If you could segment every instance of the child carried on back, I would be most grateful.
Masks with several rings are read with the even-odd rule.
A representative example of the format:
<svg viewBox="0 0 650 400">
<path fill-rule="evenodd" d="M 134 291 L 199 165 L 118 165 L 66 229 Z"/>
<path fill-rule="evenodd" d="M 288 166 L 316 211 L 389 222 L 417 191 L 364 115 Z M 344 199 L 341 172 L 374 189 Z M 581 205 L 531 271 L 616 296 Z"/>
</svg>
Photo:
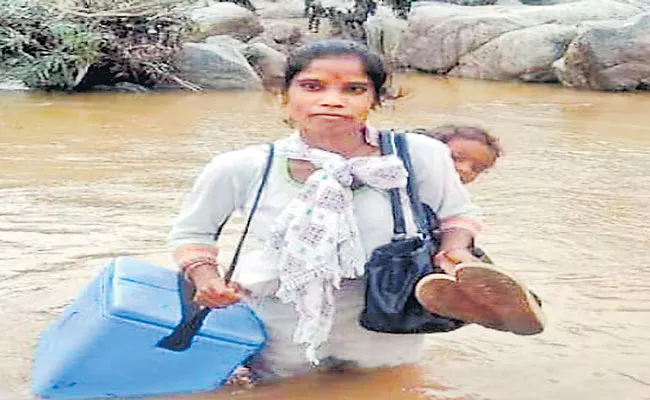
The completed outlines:
<svg viewBox="0 0 650 400">
<path fill-rule="evenodd" d="M 462 125 L 443 125 L 431 129 L 421 128 L 414 129 L 414 132 L 428 136 L 444 143 L 449 147 L 454 166 L 463 184 L 468 184 L 476 180 L 480 174 L 486 172 L 495 165 L 497 159 L 503 155 L 503 150 L 498 139 L 481 127 Z M 425 291 L 435 292 L 435 296 L 440 296 L 452 282 L 450 276 L 455 275 L 454 266 L 462 262 L 462 260 L 455 258 L 453 250 L 438 254 L 438 265 L 449 274 L 433 274 L 425 281 L 431 286 Z M 535 314 L 541 315 L 541 311 L 535 306 L 541 306 L 541 299 L 530 290 L 525 297 L 529 298 L 530 307 L 535 308 Z M 492 264 L 492 261 L 483 250 L 474 246 L 471 253 L 483 262 Z M 431 217 L 430 225 L 435 230 L 438 225 L 435 215 L 425 204 L 425 208 Z M 453 313 L 459 310 L 445 310 L 437 308 L 430 311 L 443 315 Z M 471 309 L 477 304 L 469 303 L 457 307 Z M 424 282 L 420 287 L 421 295 L 425 297 Z M 483 325 L 490 327 L 491 321 L 484 321 Z M 513 281 L 513 289 L 518 286 L 518 282 Z"/>
</svg>

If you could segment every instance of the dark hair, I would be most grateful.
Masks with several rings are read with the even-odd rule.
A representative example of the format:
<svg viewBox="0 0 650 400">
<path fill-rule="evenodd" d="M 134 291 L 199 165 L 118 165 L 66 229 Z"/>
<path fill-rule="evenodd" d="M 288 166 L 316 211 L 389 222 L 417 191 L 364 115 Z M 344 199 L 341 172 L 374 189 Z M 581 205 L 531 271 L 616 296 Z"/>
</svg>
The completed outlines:
<svg viewBox="0 0 650 400">
<path fill-rule="evenodd" d="M 455 138 L 459 138 L 477 141 L 484 144 L 492 150 L 497 158 L 503 155 L 503 150 L 497 138 L 491 135 L 485 130 L 479 127 L 473 126 L 444 125 L 430 129 L 415 129 L 416 133 L 424 134 L 428 136 L 446 143 Z"/>
<path fill-rule="evenodd" d="M 307 67 L 311 61 L 321 58 L 335 56 L 344 56 L 349 55 L 358 57 L 364 65 L 365 72 L 372 82 L 374 91 L 375 104 L 380 104 L 380 96 L 383 90 L 383 86 L 387 78 L 387 72 L 383 62 L 380 56 L 368 50 L 366 46 L 357 42 L 347 40 L 330 39 L 315 41 L 295 48 L 288 57 L 285 72 L 283 92 L 286 94 L 295 75 Z"/>
</svg>

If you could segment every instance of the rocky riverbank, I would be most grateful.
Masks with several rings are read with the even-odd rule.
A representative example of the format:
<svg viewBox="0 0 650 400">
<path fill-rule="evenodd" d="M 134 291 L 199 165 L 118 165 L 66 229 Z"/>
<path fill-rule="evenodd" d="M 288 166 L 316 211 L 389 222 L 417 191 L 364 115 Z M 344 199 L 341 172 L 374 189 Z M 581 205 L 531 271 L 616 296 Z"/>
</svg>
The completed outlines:
<svg viewBox="0 0 650 400">
<path fill-rule="evenodd" d="M 385 50 L 401 65 L 424 71 L 468 78 L 503 80 L 520 80 L 530 82 L 559 82 L 567 86 L 599 90 L 621 90 L 650 89 L 650 0 L 583 0 L 568 3 L 536 6 L 529 6 L 520 4 L 468 7 L 431 3 L 415 8 L 394 46 Z"/>
<path fill-rule="evenodd" d="M 389 6 L 381 4 L 363 25 L 368 45 L 385 56 L 396 69 L 414 70 L 457 77 L 497 80 L 518 80 L 528 82 L 557 82 L 570 87 L 607 91 L 650 90 L 650 0 L 584 0 L 572 1 L 526 0 L 528 4 L 522 4 L 518 0 L 480 1 L 452 0 L 457 3 L 430 1 L 415 1 L 407 18 L 398 18 Z M 181 82 L 189 82 L 198 89 L 237 89 L 252 90 L 277 87 L 281 83 L 286 55 L 295 46 L 318 37 L 349 36 L 349 32 L 324 17 L 317 32 L 309 27 L 302 0 L 252 1 L 255 11 L 227 2 L 201 0 L 188 9 L 188 15 L 195 25 L 191 35 L 187 36 L 176 61 L 177 75 Z M 322 5 L 345 11 L 354 7 L 354 0 L 329 0 Z M 156 85 L 154 89 L 187 89 L 187 85 L 172 84 Z M 461 5 L 470 3 L 491 4 L 483 5 Z M 125 90 L 136 90 L 130 85 Z"/>
</svg>

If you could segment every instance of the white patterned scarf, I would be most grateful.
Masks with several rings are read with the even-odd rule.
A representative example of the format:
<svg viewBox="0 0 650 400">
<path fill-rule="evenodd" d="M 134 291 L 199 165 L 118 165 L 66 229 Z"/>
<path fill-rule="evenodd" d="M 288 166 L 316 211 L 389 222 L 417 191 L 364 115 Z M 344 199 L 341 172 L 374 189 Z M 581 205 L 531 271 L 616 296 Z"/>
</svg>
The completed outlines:
<svg viewBox="0 0 650 400">
<path fill-rule="evenodd" d="M 309 161 L 318 168 L 307 179 L 302 190 L 287 206 L 275 222 L 265 254 L 275 265 L 279 273 L 279 287 L 276 295 L 281 301 L 293 303 L 298 313 L 298 323 L 294 333 L 294 342 L 306 345 L 306 356 L 310 362 L 317 364 L 316 349 L 328 339 L 333 323 L 335 309 L 334 290 L 339 288 L 341 278 L 356 278 L 364 275 L 365 255 L 354 213 L 351 185 L 356 181 L 377 189 L 402 188 L 406 187 L 407 173 L 400 159 L 395 155 L 345 158 L 341 155 L 310 147 L 302 140 L 298 132 L 275 148 L 278 156 L 283 158 Z M 378 131 L 369 127 L 366 131 L 366 142 L 378 146 Z"/>
</svg>

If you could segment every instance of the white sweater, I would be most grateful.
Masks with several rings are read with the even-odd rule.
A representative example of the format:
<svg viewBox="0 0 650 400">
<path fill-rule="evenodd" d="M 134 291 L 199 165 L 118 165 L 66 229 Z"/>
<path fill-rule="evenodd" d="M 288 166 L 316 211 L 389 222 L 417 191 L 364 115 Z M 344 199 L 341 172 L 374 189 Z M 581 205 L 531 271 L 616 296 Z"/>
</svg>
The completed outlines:
<svg viewBox="0 0 650 400">
<path fill-rule="evenodd" d="M 258 315 L 266 325 L 269 338 L 265 352 L 269 370 L 281 376 L 293 375 L 305 368 L 303 353 L 291 340 L 291 333 L 295 326 L 296 314 L 291 305 L 280 304 L 272 295 L 277 282 L 261 253 L 274 221 L 284 208 L 301 190 L 302 184 L 293 180 L 288 173 L 288 161 L 276 155 L 248 235 L 246 245 L 238 263 L 234 279 L 262 298 L 254 306 Z M 259 145 L 217 155 L 204 169 L 195 182 L 169 235 L 170 246 L 174 249 L 186 244 L 203 244 L 214 245 L 216 233 L 232 213 L 238 211 L 248 215 L 261 181 L 268 154 L 268 145 Z M 332 330 L 328 346 L 323 346 L 319 358 L 323 359 L 332 356 L 366 366 L 390 365 L 415 362 L 420 352 L 416 350 L 422 340 L 421 335 L 395 335 L 370 332 L 359 327 L 356 318 L 363 306 L 364 290 L 362 282 L 348 282 L 337 296 L 337 319 Z M 441 220 L 472 215 L 473 210 L 466 191 L 458 177 L 446 145 L 423 135 L 406 134 L 421 199 L 435 211 Z M 393 225 L 390 201 L 387 193 L 366 186 L 354 191 L 355 214 L 367 258 L 373 249 L 391 241 Z M 414 234 L 416 229 L 409 207 L 405 206 L 404 211 L 408 232 Z"/>
</svg>

